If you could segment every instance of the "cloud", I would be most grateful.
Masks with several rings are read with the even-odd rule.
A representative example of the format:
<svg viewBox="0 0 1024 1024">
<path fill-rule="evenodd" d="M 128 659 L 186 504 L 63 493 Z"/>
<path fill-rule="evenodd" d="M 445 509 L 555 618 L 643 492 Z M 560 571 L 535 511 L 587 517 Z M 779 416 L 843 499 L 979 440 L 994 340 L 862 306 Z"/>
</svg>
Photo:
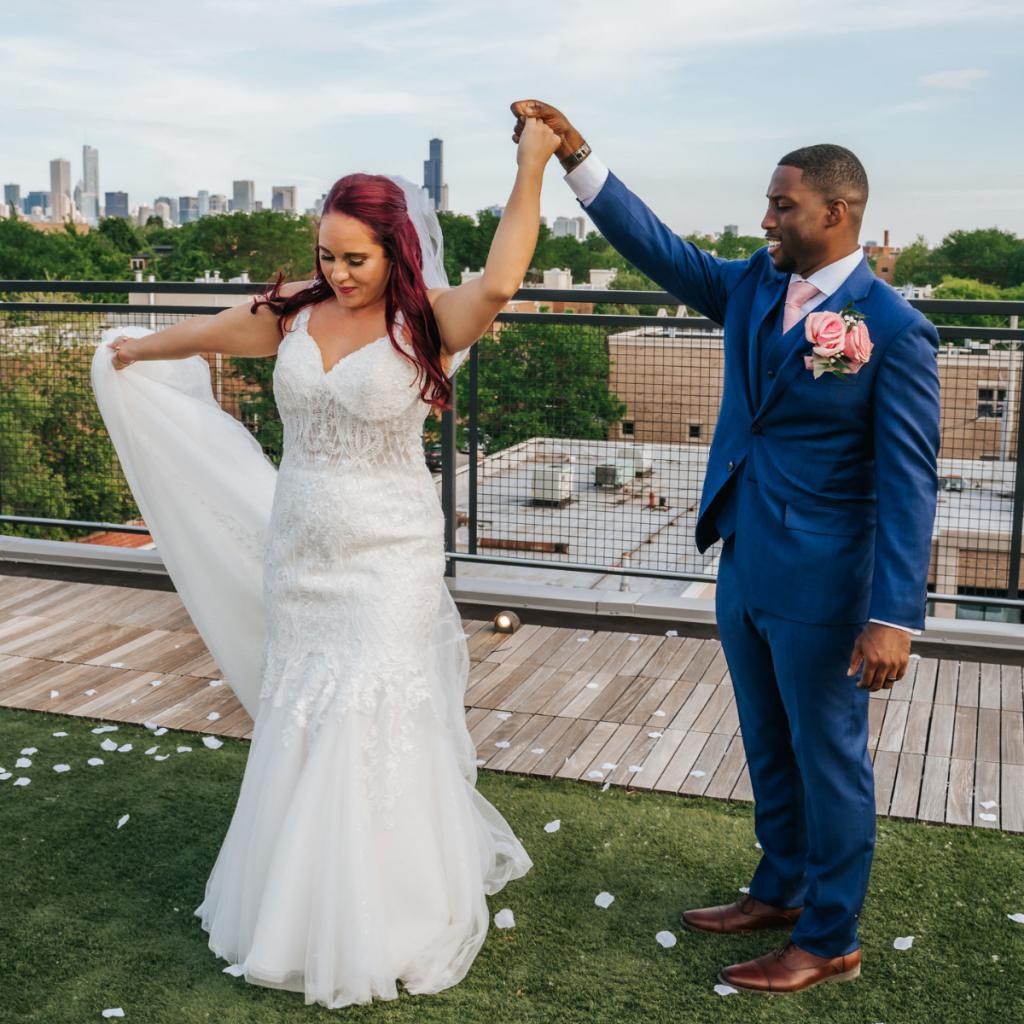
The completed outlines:
<svg viewBox="0 0 1024 1024">
<path fill-rule="evenodd" d="M 974 69 L 972 70 L 957 70 L 943 71 L 921 76 L 918 80 L 919 84 L 936 88 L 960 90 L 977 91 L 976 83 L 989 78 L 991 74 L 987 71 Z"/>
</svg>

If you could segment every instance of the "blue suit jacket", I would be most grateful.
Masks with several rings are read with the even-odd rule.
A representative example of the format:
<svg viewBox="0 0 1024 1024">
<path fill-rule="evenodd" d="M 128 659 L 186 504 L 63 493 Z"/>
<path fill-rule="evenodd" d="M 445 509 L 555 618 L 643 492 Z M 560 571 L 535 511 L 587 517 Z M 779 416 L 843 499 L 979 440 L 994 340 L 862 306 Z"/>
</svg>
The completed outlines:
<svg viewBox="0 0 1024 1024">
<path fill-rule="evenodd" d="M 818 309 L 839 312 L 852 301 L 864 315 L 874 349 L 869 363 L 842 381 L 829 373 L 815 380 L 802 359 L 810 352 L 802 321 L 784 336 L 780 327 L 765 339 L 766 351 L 756 353 L 760 324 L 784 297 L 790 275 L 777 272 L 764 248 L 747 260 L 720 260 L 674 234 L 612 174 L 586 211 L 610 243 L 633 264 L 682 302 L 725 326 L 725 372 L 723 398 L 708 462 L 696 532 L 697 547 L 702 551 L 719 538 L 715 523 L 716 500 L 734 474 L 742 474 L 735 538 L 736 575 L 747 603 L 791 620 L 822 624 L 861 623 L 871 618 L 922 629 L 937 491 L 936 461 L 939 442 L 938 336 L 933 326 L 886 283 L 874 278 L 866 259 Z M 752 377 L 763 364 L 774 373 L 752 388 Z"/>
</svg>

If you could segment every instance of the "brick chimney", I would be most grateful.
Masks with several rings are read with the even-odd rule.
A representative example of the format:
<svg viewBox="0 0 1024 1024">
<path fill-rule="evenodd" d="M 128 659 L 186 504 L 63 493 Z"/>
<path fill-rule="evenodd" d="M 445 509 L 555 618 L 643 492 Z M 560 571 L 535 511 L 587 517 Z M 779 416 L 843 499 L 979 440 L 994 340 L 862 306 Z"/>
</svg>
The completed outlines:
<svg viewBox="0 0 1024 1024">
<path fill-rule="evenodd" d="M 889 246 L 889 230 L 884 230 L 884 246 L 887 247 Z"/>
</svg>

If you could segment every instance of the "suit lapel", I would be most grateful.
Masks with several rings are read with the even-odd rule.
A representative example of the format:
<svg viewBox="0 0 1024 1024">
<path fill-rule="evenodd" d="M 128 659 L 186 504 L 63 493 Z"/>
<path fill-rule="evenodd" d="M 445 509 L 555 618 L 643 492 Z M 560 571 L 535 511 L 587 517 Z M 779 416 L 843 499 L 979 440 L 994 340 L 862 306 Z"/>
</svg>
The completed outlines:
<svg viewBox="0 0 1024 1024">
<path fill-rule="evenodd" d="M 761 418 L 804 368 L 803 356 L 810 354 L 810 345 L 804 338 L 806 321 L 804 317 L 788 332 L 775 340 L 770 353 L 782 356 L 780 366 L 772 385 L 754 418 Z M 849 303 L 862 301 L 867 295 L 875 280 L 865 257 L 839 289 L 813 311 L 841 312 Z"/>
<path fill-rule="evenodd" d="M 782 297 L 788 280 L 788 276 L 779 274 L 775 278 L 760 285 L 755 293 L 750 315 L 746 353 L 737 352 L 734 371 L 743 373 L 747 382 L 747 395 L 750 412 L 752 416 L 756 408 L 756 387 L 760 370 L 760 355 L 759 334 L 762 323 Z M 746 366 L 740 357 L 745 356 Z"/>
</svg>

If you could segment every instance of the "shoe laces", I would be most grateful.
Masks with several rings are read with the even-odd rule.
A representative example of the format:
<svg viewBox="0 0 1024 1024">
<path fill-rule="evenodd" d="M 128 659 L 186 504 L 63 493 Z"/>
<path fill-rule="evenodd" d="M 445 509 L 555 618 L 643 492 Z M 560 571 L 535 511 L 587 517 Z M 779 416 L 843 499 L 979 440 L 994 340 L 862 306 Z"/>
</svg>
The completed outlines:
<svg viewBox="0 0 1024 1024">
<path fill-rule="evenodd" d="M 771 952 L 776 962 L 781 961 L 790 951 L 794 945 L 793 941 L 788 941 Z"/>
</svg>

